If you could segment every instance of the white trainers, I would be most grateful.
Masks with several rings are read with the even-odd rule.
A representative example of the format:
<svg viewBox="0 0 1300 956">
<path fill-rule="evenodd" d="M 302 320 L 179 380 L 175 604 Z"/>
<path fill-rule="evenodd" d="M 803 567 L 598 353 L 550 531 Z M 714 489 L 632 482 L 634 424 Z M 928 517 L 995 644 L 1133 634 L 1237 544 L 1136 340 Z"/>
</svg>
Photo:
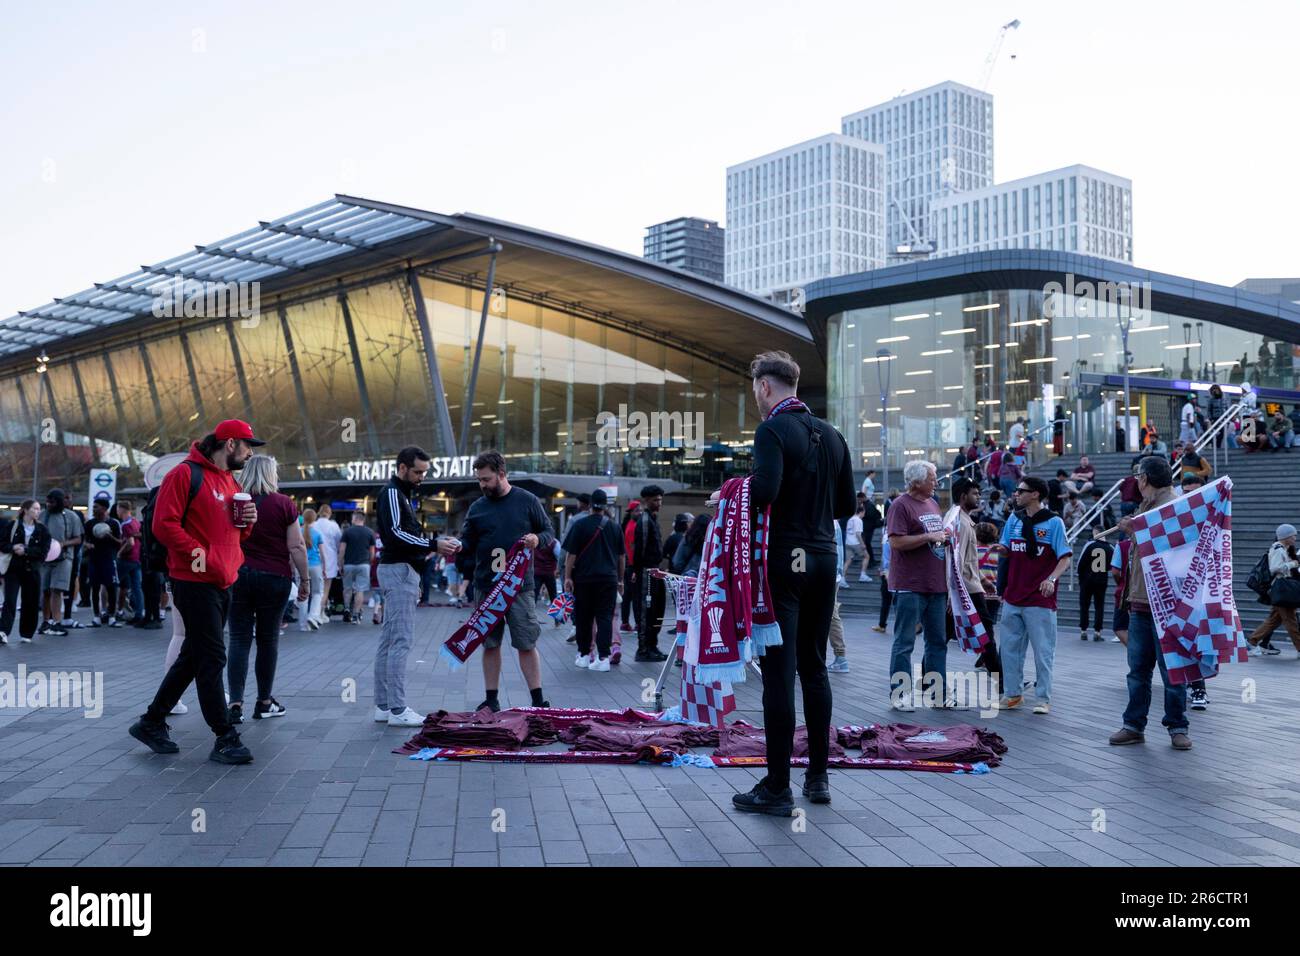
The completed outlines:
<svg viewBox="0 0 1300 956">
<path fill-rule="evenodd" d="M 182 701 L 178 701 L 170 712 L 170 715 L 184 715 L 188 713 L 189 709 Z"/>
<path fill-rule="evenodd" d="M 405 727 L 419 727 L 423 725 L 425 719 L 424 715 L 417 712 L 408 706 L 401 714 L 389 714 L 387 721 L 388 726 Z"/>
<path fill-rule="evenodd" d="M 8 645 L 8 640 L 7 635 L 4 631 L 0 631 L 0 645 Z"/>
<path fill-rule="evenodd" d="M 859 583 L 869 583 L 873 580 L 870 577 L 864 574 L 861 574 L 858 579 Z"/>
<path fill-rule="evenodd" d="M 597 659 L 595 662 L 591 663 L 588 669 L 592 671 L 603 672 L 608 672 L 610 669 L 610 661 L 608 657 Z"/>
<path fill-rule="evenodd" d="M 391 715 L 391 712 L 385 708 L 376 707 L 374 711 L 374 722 L 386 723 Z"/>
<path fill-rule="evenodd" d="M 589 669 L 592 664 L 592 660 L 590 654 L 580 654 L 575 657 L 574 666 L 581 669 Z"/>
</svg>

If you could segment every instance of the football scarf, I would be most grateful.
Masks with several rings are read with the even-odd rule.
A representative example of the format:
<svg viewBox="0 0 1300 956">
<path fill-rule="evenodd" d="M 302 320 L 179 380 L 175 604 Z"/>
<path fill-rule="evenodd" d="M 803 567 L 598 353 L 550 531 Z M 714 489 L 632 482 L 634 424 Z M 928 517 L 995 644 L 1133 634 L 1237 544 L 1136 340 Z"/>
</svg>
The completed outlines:
<svg viewBox="0 0 1300 956">
<path fill-rule="evenodd" d="M 676 638 L 674 650 L 677 660 L 683 661 L 679 702 L 674 715 L 689 723 L 703 724 L 721 728 L 725 725 L 725 717 L 735 709 L 734 692 L 730 681 L 701 682 L 696 665 L 685 663 L 685 648 L 693 606 L 698 619 L 699 605 L 694 603 L 698 582 L 696 577 L 685 576 L 668 579 L 673 596 L 675 605 Z"/>
<path fill-rule="evenodd" d="M 954 623 L 954 630 L 960 646 L 963 650 L 979 655 L 988 644 L 989 638 L 960 572 L 958 559 L 959 537 L 961 531 L 960 506 L 953 506 L 944 517 L 944 527 L 951 530 L 952 539 L 945 555 L 949 604 Z"/>
<path fill-rule="evenodd" d="M 488 590 L 466 622 L 446 640 L 439 653 L 449 661 L 450 669 L 454 671 L 461 668 L 495 626 L 503 623 L 509 610 L 522 589 L 525 575 L 533 552 L 517 541 L 507 554 L 505 568 Z"/>
<path fill-rule="evenodd" d="M 728 479 L 720 490 L 719 510 L 708 526 L 685 643 L 684 664 L 695 667 L 696 682 L 709 685 L 716 681 L 743 682 L 746 678 L 746 664 L 769 646 L 781 644 L 781 636 L 771 610 L 772 604 L 764 573 L 766 560 L 766 539 L 755 540 L 748 477 Z"/>
<path fill-rule="evenodd" d="M 1231 479 L 1226 477 L 1135 517 L 1132 535 L 1165 663 L 1172 683 L 1183 684 L 1217 675 L 1220 664 L 1247 661 L 1247 647 L 1232 588 L 1231 511 Z"/>
</svg>

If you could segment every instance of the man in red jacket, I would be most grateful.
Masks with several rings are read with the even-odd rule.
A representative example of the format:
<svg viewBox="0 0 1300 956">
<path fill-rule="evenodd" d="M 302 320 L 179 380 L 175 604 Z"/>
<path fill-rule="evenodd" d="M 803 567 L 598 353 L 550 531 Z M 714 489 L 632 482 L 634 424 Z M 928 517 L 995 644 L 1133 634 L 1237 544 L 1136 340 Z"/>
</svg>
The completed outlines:
<svg viewBox="0 0 1300 956">
<path fill-rule="evenodd" d="M 223 631 L 229 607 L 231 589 L 243 561 L 242 542 L 250 533 L 258 514 L 250 499 L 237 509 L 234 496 L 242 491 L 231 472 L 240 470 L 262 441 L 255 438 L 248 423 L 229 419 L 191 447 L 188 458 L 165 476 L 154 506 L 152 533 L 167 550 L 167 574 L 171 581 L 173 602 L 185 625 L 186 638 L 174 665 L 169 669 L 146 713 L 130 729 L 130 734 L 158 753 L 178 753 L 179 747 L 170 739 L 165 719 L 192 681 L 196 683 L 203 716 L 217 738 L 209 759 L 230 764 L 250 763 L 252 756 L 231 725 L 224 695 L 223 674 L 226 662 Z M 200 476 L 200 484 L 191 500 L 193 475 Z"/>
</svg>

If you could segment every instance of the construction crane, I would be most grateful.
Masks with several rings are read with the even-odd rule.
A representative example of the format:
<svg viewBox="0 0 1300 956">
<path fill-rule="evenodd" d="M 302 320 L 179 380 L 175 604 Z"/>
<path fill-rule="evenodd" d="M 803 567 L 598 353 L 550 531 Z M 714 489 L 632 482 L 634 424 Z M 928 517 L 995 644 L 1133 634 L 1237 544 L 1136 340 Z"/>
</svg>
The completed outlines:
<svg viewBox="0 0 1300 956">
<path fill-rule="evenodd" d="M 1019 28 L 1022 22 L 1018 19 L 1014 19 L 1001 27 L 992 48 L 986 58 L 978 87 L 982 91 L 986 91 L 999 53 L 1008 32 Z M 1013 60 L 1016 55 L 1012 54 Z"/>
</svg>

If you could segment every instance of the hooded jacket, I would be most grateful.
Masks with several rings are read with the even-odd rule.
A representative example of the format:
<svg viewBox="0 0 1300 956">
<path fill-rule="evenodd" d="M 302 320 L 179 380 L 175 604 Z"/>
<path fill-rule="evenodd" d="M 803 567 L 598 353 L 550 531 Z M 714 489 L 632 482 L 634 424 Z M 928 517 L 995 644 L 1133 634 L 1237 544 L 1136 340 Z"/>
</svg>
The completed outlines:
<svg viewBox="0 0 1300 956">
<path fill-rule="evenodd" d="M 240 529 L 233 524 L 231 505 L 233 496 L 242 490 L 231 472 L 219 468 L 198 450 L 198 443 L 192 443 L 187 459 L 167 473 L 159 489 L 153 512 L 151 532 L 167 550 L 167 573 L 171 579 L 211 584 L 223 589 L 229 588 L 235 581 L 243 561 L 242 543 L 251 533 L 253 525 Z M 191 479 L 188 462 L 201 468 L 201 484 L 193 501 L 185 514 Z"/>
</svg>

